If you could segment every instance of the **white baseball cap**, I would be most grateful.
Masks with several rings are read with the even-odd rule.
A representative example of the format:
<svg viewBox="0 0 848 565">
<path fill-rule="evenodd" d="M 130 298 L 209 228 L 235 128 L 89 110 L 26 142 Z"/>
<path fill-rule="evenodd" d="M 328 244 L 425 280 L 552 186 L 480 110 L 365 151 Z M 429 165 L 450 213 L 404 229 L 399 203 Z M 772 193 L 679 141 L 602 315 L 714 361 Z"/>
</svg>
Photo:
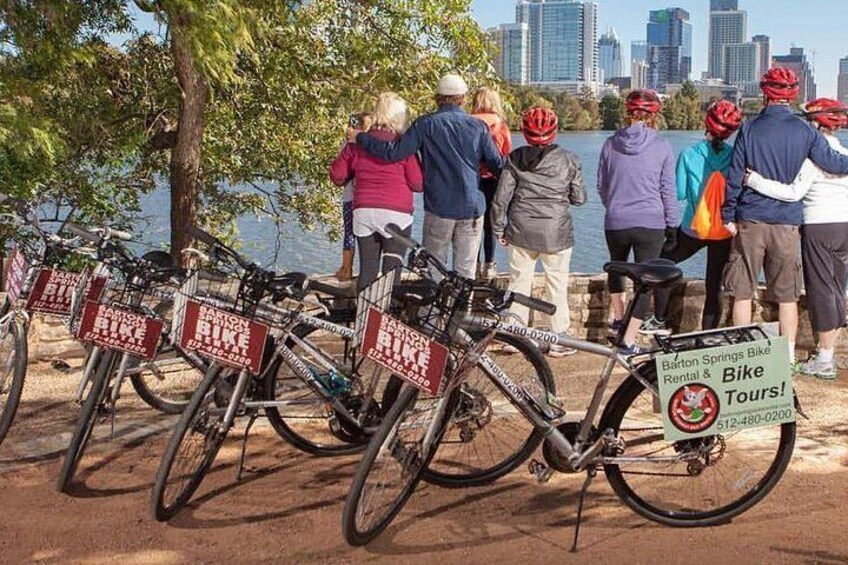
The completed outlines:
<svg viewBox="0 0 848 565">
<path fill-rule="evenodd" d="M 437 88 L 437 94 L 444 96 L 458 96 L 467 94 L 468 90 L 468 86 L 462 77 L 457 74 L 446 74 L 439 80 Z"/>
</svg>

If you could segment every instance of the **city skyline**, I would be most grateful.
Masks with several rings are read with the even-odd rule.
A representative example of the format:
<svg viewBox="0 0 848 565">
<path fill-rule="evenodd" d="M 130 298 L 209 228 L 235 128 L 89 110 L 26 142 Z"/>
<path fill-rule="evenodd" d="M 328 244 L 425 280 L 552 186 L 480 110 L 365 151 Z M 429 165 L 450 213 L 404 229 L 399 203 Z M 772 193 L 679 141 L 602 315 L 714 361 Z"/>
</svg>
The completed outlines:
<svg viewBox="0 0 848 565">
<path fill-rule="evenodd" d="M 739 0 L 739 7 L 747 12 L 748 36 L 744 41 L 751 41 L 751 35 L 770 35 L 772 55 L 787 55 L 792 46 L 803 47 L 810 60 L 815 62 L 815 76 L 820 96 L 836 97 L 839 61 L 848 55 L 848 43 L 843 32 L 840 18 L 820 16 L 824 13 L 836 14 L 844 12 L 844 4 L 835 0 L 819 0 L 815 13 L 801 3 L 791 3 L 778 0 Z M 614 26 L 622 45 L 622 60 L 629 62 L 631 42 L 645 39 L 645 29 L 650 11 L 670 7 L 679 7 L 688 11 L 693 28 L 693 61 L 692 78 L 699 78 L 708 68 L 709 10 L 710 2 L 706 0 L 682 0 L 675 2 L 662 2 L 655 0 L 594 0 L 598 5 L 598 30 L 605 30 Z M 516 0 L 473 0 L 472 12 L 482 27 L 487 28 L 514 21 Z M 629 71 L 629 65 L 625 64 L 625 72 Z"/>
</svg>

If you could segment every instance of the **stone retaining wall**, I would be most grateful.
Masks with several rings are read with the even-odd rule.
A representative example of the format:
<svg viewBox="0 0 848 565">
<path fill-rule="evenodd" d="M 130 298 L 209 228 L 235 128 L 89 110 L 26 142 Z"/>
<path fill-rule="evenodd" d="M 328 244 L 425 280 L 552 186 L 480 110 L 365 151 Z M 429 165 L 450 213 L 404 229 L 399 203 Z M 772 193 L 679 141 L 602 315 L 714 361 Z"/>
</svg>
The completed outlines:
<svg viewBox="0 0 848 565">
<path fill-rule="evenodd" d="M 573 274 L 571 278 L 569 300 L 572 322 L 572 332 L 575 336 L 601 342 L 607 339 L 607 325 L 610 319 L 609 296 L 606 287 L 606 276 L 601 274 Z M 67 328 L 56 318 L 36 316 L 32 324 L 29 355 L 31 360 L 78 357 L 84 354 L 83 348 L 69 337 Z M 705 294 L 703 280 L 686 279 L 675 287 L 670 305 L 675 332 L 687 332 L 699 329 Z M 812 333 L 806 309 L 806 297 L 802 297 L 800 303 L 800 325 L 797 347 L 801 349 L 813 349 Z M 777 322 L 777 305 L 766 301 L 754 300 L 755 322 Z M 534 296 L 545 298 L 543 275 L 537 275 L 534 288 Z M 544 326 L 548 324 L 547 316 L 531 312 L 531 325 Z M 838 348 L 848 354 L 848 337 L 842 336 Z M 506 287 L 508 279 L 507 275 L 501 275 L 496 282 L 499 287 Z M 729 316 L 730 305 L 728 300 L 725 309 L 725 316 Z M 731 325 L 729 318 L 725 325 Z"/>
</svg>

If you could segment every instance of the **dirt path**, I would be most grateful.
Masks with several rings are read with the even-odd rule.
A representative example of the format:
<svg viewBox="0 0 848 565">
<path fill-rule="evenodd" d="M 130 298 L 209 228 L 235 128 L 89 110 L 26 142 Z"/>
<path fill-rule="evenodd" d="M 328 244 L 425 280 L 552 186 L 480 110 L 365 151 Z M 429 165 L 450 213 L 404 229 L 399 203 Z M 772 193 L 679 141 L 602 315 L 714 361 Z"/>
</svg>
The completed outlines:
<svg viewBox="0 0 848 565">
<path fill-rule="evenodd" d="M 168 524 L 155 523 L 148 514 L 149 489 L 173 418 L 165 418 L 142 406 L 128 389 L 117 418 L 116 439 L 97 438 L 81 466 L 80 485 L 71 496 L 57 494 L 53 486 L 77 411 L 69 402 L 78 374 L 63 375 L 47 367 L 33 367 L 18 422 L 0 451 L 0 562 L 161 563 L 231 562 L 336 563 L 359 562 L 416 563 L 520 563 L 525 562 L 690 563 L 705 560 L 722 563 L 848 563 L 848 516 L 848 373 L 834 383 L 798 381 L 798 392 L 813 420 L 801 422 L 795 459 L 781 484 L 764 502 L 727 526 L 696 530 L 673 530 L 642 520 L 619 502 L 601 476 L 592 486 L 585 514 L 579 554 L 569 554 L 577 495 L 583 476 L 559 476 L 540 486 L 522 469 L 490 487 L 460 490 L 421 486 L 390 529 L 368 548 L 349 549 L 340 536 L 341 508 L 358 458 L 323 459 L 310 457 L 282 443 L 267 426 L 258 426 L 249 444 L 248 473 L 240 483 L 235 482 L 235 463 L 239 442 L 231 438 L 189 508 Z M 555 363 L 559 392 L 577 405 L 591 385 L 592 360 L 577 358 Z"/>
</svg>

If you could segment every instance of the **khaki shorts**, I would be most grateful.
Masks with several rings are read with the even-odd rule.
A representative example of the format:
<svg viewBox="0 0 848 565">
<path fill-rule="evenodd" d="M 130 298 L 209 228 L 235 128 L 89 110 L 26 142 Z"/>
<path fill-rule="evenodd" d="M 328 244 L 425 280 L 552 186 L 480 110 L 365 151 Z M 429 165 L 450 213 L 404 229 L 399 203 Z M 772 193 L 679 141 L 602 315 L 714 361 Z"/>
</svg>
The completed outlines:
<svg viewBox="0 0 848 565">
<path fill-rule="evenodd" d="M 733 238 L 730 256 L 724 271 L 724 286 L 727 294 L 737 299 L 744 300 L 753 299 L 756 293 L 760 271 L 764 269 L 769 298 L 779 303 L 788 303 L 797 302 L 801 292 L 800 234 L 799 227 L 791 225 L 778 225 L 743 221 L 737 224 L 738 234 Z"/>
</svg>

